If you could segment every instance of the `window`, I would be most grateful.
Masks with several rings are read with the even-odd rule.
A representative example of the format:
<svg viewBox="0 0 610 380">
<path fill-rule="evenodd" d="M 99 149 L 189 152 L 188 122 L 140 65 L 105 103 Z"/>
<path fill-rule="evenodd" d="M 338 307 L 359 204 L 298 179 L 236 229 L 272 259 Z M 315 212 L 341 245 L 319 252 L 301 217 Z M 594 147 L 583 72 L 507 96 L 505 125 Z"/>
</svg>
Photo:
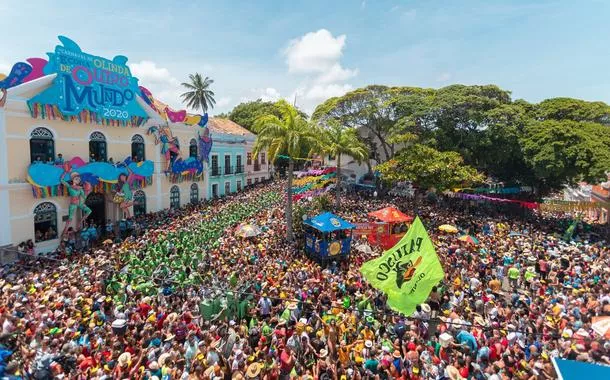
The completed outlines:
<svg viewBox="0 0 610 380">
<path fill-rule="evenodd" d="M 89 158 L 91 162 L 103 162 L 107 161 L 107 154 L 106 147 L 107 149 L 106 139 L 104 135 L 100 132 L 95 132 L 91 133 L 89 140 Z"/>
<path fill-rule="evenodd" d="M 247 181 L 247 186 L 251 186 L 252 184 L 252 182 L 251 178 L 248 178 Z"/>
<path fill-rule="evenodd" d="M 131 142 L 131 155 L 132 159 L 136 162 L 140 162 L 145 160 L 145 143 L 144 139 L 141 135 L 137 134 L 132 137 Z"/>
<path fill-rule="evenodd" d="M 247 165 L 252 165 L 252 154 L 253 153 L 249 152 L 247 154 Z"/>
<path fill-rule="evenodd" d="M 193 183 L 190 188 L 190 200 L 192 204 L 197 204 L 199 201 L 199 196 L 198 185 L 195 183 Z"/>
<path fill-rule="evenodd" d="M 236 158 L 236 168 L 235 172 L 236 174 L 243 173 L 242 158 L 242 156 L 241 155 L 237 155 Z"/>
<path fill-rule="evenodd" d="M 142 190 L 137 190 L 134 194 L 134 203 L 133 208 L 134 216 L 138 216 L 147 214 L 146 213 L 146 195 L 144 191 Z"/>
<path fill-rule="evenodd" d="M 176 209 L 180 207 L 180 190 L 178 186 L 175 185 L 171 187 L 170 194 L 170 208 L 172 208 Z"/>
<path fill-rule="evenodd" d="M 55 205 L 49 202 L 43 202 L 34 208 L 34 217 L 35 239 L 36 242 L 41 242 L 49 240 L 56 239 L 58 235 L 57 232 L 57 213 Z"/>
<path fill-rule="evenodd" d="M 259 159 L 259 155 L 257 154 L 254 161 L 254 171 L 258 171 L 260 170 Z"/>
<path fill-rule="evenodd" d="M 219 197 L 218 196 L 218 184 L 212 184 L 212 196 L 215 198 Z"/>
<path fill-rule="evenodd" d="M 225 182 L 225 189 L 224 194 L 227 195 L 231 193 L 230 184 L 230 182 Z"/>
<path fill-rule="evenodd" d="M 255 178 L 255 182 L 254 180 L 255 184 L 258 183 L 259 183 L 259 178 Z"/>
<path fill-rule="evenodd" d="M 51 131 L 45 128 L 36 128 L 31 132 L 30 139 L 30 148 L 31 162 L 48 162 L 49 158 L 54 161 L 55 159 L 54 140 Z"/>
<path fill-rule="evenodd" d="M 265 153 L 261 153 L 260 155 L 261 159 L 261 164 L 264 165 L 266 164 L 266 155 Z"/>
<path fill-rule="evenodd" d="M 232 173 L 231 168 L 231 156 L 229 155 L 225 155 L 224 158 L 225 172 L 225 176 L 226 174 L 230 174 Z"/>
<path fill-rule="evenodd" d="M 189 157 L 197 158 L 198 154 L 198 147 L 196 139 L 192 139 L 190 140 L 189 149 Z"/>
<path fill-rule="evenodd" d="M 218 157 L 217 155 L 213 155 L 212 158 L 211 163 L 212 161 L 212 176 L 218 176 L 219 174 L 218 161 Z"/>
<path fill-rule="evenodd" d="M 238 192 L 242 190 L 242 182 L 241 180 L 237 180 L 236 183 L 236 189 Z"/>
</svg>

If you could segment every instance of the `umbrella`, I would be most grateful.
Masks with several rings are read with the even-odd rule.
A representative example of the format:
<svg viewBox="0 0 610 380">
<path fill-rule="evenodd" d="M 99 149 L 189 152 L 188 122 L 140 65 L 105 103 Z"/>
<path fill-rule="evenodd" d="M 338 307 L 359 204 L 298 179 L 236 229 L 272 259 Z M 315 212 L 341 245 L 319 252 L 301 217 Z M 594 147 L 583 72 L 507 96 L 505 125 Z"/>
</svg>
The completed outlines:
<svg viewBox="0 0 610 380">
<path fill-rule="evenodd" d="M 470 235 L 463 235 L 459 237 L 458 240 L 470 243 L 475 245 L 479 244 L 479 240 L 474 237 Z"/>
<path fill-rule="evenodd" d="M 235 234 L 244 238 L 257 236 L 258 235 L 262 233 L 262 231 L 258 226 L 250 224 L 240 224 L 236 229 Z"/>
<path fill-rule="evenodd" d="M 437 228 L 441 231 L 449 233 L 457 233 L 458 231 L 458 229 L 454 226 L 447 224 L 445 224 L 440 226 Z"/>
</svg>

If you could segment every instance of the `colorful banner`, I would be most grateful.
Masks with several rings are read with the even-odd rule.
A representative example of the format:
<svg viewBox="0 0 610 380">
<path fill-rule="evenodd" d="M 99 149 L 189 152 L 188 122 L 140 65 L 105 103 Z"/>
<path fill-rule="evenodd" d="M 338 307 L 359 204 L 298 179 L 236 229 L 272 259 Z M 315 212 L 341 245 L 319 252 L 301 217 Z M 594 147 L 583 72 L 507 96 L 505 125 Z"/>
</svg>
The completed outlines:
<svg viewBox="0 0 610 380">
<path fill-rule="evenodd" d="M 475 200 L 481 200 L 494 202 L 509 203 L 514 203 L 518 204 L 522 207 L 530 209 L 536 209 L 540 206 L 538 202 L 533 202 L 517 200 L 508 199 L 491 197 L 482 195 L 469 194 L 465 193 L 450 193 L 449 196 L 451 197 L 464 199 Z"/>
<path fill-rule="evenodd" d="M 571 201 L 554 200 L 550 201 L 546 201 L 539 206 L 541 211 L 554 212 L 566 212 L 581 211 L 598 210 L 604 208 L 610 210 L 610 202 L 598 202 L 576 201 Z"/>
<path fill-rule="evenodd" d="M 132 118 L 147 118 L 148 116 L 136 99 L 140 92 L 138 85 L 138 79 L 132 76 L 129 68 L 126 64 L 127 58 L 123 56 L 115 56 L 112 61 L 104 58 L 84 53 L 75 42 L 63 36 L 58 36 L 62 44 L 57 46 L 54 53 L 48 53 L 50 58 L 43 71 L 45 75 L 57 74 L 52 86 L 27 102 L 31 109 L 36 104 L 57 106 L 59 113 L 66 117 L 79 115 L 84 111 L 90 111 L 97 120 L 103 119 L 125 121 L 132 120 Z"/>
<path fill-rule="evenodd" d="M 393 247 L 387 251 L 379 258 L 366 262 L 361 268 L 361 272 L 372 286 L 382 291 L 388 295 L 388 305 L 393 309 L 407 315 L 411 315 L 415 310 L 417 305 L 425 301 L 429 295 L 433 286 L 437 285 L 444 277 L 444 272 L 436 253 L 435 249 L 419 217 L 417 217 L 405 236 Z"/>
<path fill-rule="evenodd" d="M 456 188 L 452 190 L 455 192 L 465 192 L 477 193 L 500 194 L 516 194 L 524 192 L 525 193 L 530 193 L 534 190 L 529 186 L 522 186 L 520 187 L 504 187 L 490 188 L 486 187 L 472 188 Z"/>
</svg>

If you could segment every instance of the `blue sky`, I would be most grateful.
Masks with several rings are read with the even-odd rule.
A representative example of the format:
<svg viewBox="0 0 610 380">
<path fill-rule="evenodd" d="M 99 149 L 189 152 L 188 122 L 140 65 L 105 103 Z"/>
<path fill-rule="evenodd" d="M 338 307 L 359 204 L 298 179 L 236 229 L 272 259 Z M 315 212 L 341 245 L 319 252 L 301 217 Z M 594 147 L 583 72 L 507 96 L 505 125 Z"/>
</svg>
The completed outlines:
<svg viewBox="0 0 610 380">
<path fill-rule="evenodd" d="M 134 73 L 156 96 L 175 107 L 180 105 L 180 84 L 192 71 L 213 77 L 218 106 L 212 113 L 227 111 L 240 101 L 262 97 L 271 100 L 297 97 L 297 104 L 309 111 L 328 97 L 368 84 L 377 84 L 440 87 L 454 83 L 473 84 L 493 83 L 513 92 L 513 97 L 536 102 L 548 97 L 565 96 L 610 102 L 610 50 L 607 42 L 610 35 L 610 1 L 496 1 L 324 0 L 292 1 L 268 0 L 246 1 L 117 1 L 113 0 L 87 1 L 0 0 L 4 36 L 0 50 L 0 72 L 6 72 L 12 63 L 29 57 L 42 56 L 55 48 L 58 33 L 72 38 L 88 53 L 110 58 L 118 54 L 126 55 Z"/>
</svg>

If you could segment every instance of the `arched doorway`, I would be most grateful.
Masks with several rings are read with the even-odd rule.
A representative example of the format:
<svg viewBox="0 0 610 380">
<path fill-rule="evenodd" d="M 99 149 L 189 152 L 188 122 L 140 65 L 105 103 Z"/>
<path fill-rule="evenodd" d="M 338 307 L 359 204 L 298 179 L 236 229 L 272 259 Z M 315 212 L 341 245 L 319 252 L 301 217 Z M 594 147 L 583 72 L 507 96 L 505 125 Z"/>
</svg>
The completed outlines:
<svg viewBox="0 0 610 380">
<path fill-rule="evenodd" d="M 97 226 L 106 226 L 106 221 L 105 198 L 103 194 L 97 193 L 91 193 L 86 199 L 85 203 L 92 211 L 90 215 L 87 220 L 89 222 L 94 221 Z"/>
</svg>

